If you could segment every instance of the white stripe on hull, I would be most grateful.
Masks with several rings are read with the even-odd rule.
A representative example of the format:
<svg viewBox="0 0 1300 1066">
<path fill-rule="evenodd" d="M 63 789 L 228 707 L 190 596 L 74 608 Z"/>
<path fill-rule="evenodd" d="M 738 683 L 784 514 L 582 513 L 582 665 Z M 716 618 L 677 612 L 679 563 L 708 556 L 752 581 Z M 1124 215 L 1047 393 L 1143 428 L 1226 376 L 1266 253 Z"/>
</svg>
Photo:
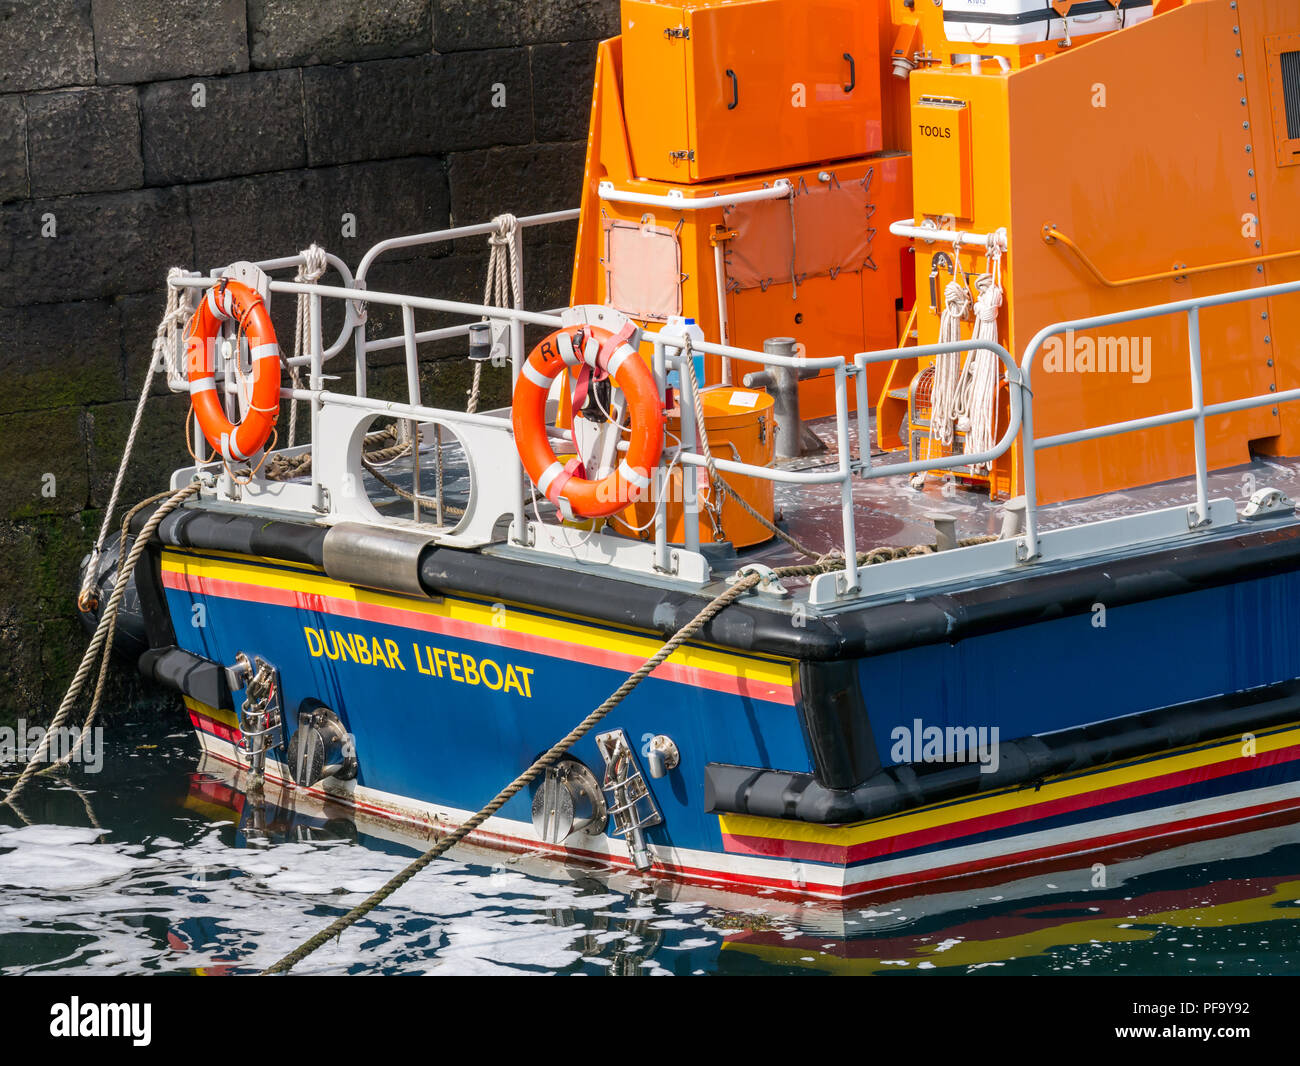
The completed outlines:
<svg viewBox="0 0 1300 1066">
<path fill-rule="evenodd" d="M 773 858 L 650 845 L 655 859 L 675 869 L 674 876 L 705 883 L 764 884 L 812 898 L 840 900 L 859 886 L 902 877 L 904 886 L 939 880 L 938 871 L 951 866 L 985 863 L 1022 852 L 1074 843 L 1078 849 L 1051 856 L 1053 861 L 1108 848 L 1107 844 L 1088 845 L 1089 841 L 1141 829 L 1150 830 L 1149 841 L 1179 830 L 1161 832 L 1159 827 L 1172 823 L 1300 797 L 1300 781 L 1274 786 L 1058 828 L 1022 834 L 895 859 L 887 857 L 851 868 L 794 858 Z M 630 865 L 623 840 L 604 835 L 584 839 L 582 848 L 560 848 L 540 841 L 530 823 L 493 816 L 469 837 L 471 843 L 517 851 L 535 851 L 623 867 Z M 356 807 L 359 811 L 421 827 L 435 826 L 453 829 L 474 812 L 419 801 L 350 783 L 334 790 L 309 789 L 310 794 Z M 203 751 L 243 767 L 243 758 L 233 744 L 196 729 Z M 292 784 L 288 771 L 278 760 L 268 760 L 267 778 L 275 783 Z M 1008 863 L 1005 870 L 1028 864 Z"/>
</svg>

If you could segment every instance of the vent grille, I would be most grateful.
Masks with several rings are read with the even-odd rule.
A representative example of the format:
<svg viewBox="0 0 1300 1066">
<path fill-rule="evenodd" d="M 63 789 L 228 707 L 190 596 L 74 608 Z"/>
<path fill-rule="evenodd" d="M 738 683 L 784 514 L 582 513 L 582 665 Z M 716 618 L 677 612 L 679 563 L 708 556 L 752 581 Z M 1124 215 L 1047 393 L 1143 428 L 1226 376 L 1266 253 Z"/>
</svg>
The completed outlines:
<svg viewBox="0 0 1300 1066">
<path fill-rule="evenodd" d="M 1300 51 L 1291 51 L 1280 54 L 1280 64 L 1282 76 L 1284 101 L 1288 134 L 1288 139 L 1300 139 Z"/>
</svg>

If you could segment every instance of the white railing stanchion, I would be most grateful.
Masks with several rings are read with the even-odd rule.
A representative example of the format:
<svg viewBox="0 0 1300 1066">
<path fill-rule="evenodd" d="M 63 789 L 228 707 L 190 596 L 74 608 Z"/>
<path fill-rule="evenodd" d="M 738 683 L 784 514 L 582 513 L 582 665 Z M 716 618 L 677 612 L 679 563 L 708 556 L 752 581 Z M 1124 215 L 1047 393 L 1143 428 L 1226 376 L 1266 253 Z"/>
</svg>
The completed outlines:
<svg viewBox="0 0 1300 1066">
<path fill-rule="evenodd" d="M 697 435 L 692 377 L 685 369 L 683 357 L 679 355 L 673 359 L 679 371 L 679 404 L 682 453 L 695 454 L 697 445 Z M 696 467 L 683 462 L 683 489 L 684 546 L 687 551 L 698 552 L 700 548 L 698 486 Z M 717 491 L 711 487 L 710 491 Z"/>
<path fill-rule="evenodd" d="M 845 567 L 845 595 L 850 594 L 859 587 L 854 509 L 853 468 L 849 440 L 849 422 L 846 366 L 842 360 L 834 369 L 839 471 L 841 476 L 841 504 Z"/>
<path fill-rule="evenodd" d="M 408 402 L 413 408 L 421 405 L 421 391 L 419 378 L 418 351 L 415 339 L 414 310 L 408 303 L 401 306 L 406 370 L 408 381 Z M 412 504 L 413 520 L 419 524 L 421 520 L 420 489 L 420 425 L 418 419 L 407 421 L 412 450 Z"/>
<path fill-rule="evenodd" d="M 1026 502 L 1024 535 L 1018 550 L 1019 561 L 1028 562 L 1037 558 L 1039 553 L 1036 476 L 1036 448 L 1034 436 L 1032 390 L 1030 381 L 1031 361 L 1027 360 L 1021 369 L 1022 380 L 1021 385 L 1025 399 L 1021 414 L 1021 430 L 1024 498 Z"/>
<path fill-rule="evenodd" d="M 668 485 L 664 456 L 662 451 L 653 477 L 654 495 L 652 501 L 655 509 L 654 518 L 655 567 L 661 572 L 667 573 L 671 569 L 667 542 L 667 502 L 665 498 Z M 654 339 L 653 345 L 652 368 L 661 404 L 666 396 L 666 355 L 664 343 L 661 339 Z"/>
<path fill-rule="evenodd" d="M 516 449 L 513 476 L 515 481 L 514 540 L 516 544 L 527 546 L 530 542 L 525 521 L 526 491 L 524 484 L 525 473 Z M 521 373 L 526 355 L 524 348 L 524 322 L 519 317 L 511 317 L 510 322 L 511 389 L 512 396 L 514 387 Z"/>
<path fill-rule="evenodd" d="M 354 374 L 355 382 L 354 391 L 355 395 L 364 397 L 368 395 L 368 370 L 366 330 L 366 324 L 367 314 L 358 314 L 353 334 L 354 352 Z M 349 300 L 347 305 L 352 306 L 354 302 Z"/>
<path fill-rule="evenodd" d="M 512 249 L 514 255 L 513 272 L 513 278 L 514 286 L 512 291 L 515 297 L 511 303 L 516 310 L 522 310 L 524 306 L 524 262 L 523 227 L 516 225 L 511 237 Z"/>
<path fill-rule="evenodd" d="M 319 440 L 319 424 L 322 404 L 321 393 L 323 389 L 321 298 L 320 292 L 311 292 L 308 301 L 308 338 L 310 359 L 309 384 L 312 393 L 311 414 L 312 484 L 314 507 L 319 513 L 329 513 L 331 501 L 327 502 L 326 489 L 321 480 L 320 464 L 315 461 L 317 444 Z"/>
<path fill-rule="evenodd" d="M 1199 309 L 1194 307 L 1187 312 L 1192 408 L 1195 413 L 1193 425 L 1196 469 L 1196 481 L 1197 501 L 1196 505 L 1197 527 L 1209 522 L 1208 498 L 1208 466 L 1205 425 L 1201 355 Z"/>
<path fill-rule="evenodd" d="M 856 391 L 858 438 L 858 460 L 864 474 L 868 473 L 871 468 L 870 405 L 865 357 L 867 353 L 860 353 L 854 357 L 853 365 L 855 369 L 854 384 Z"/>
</svg>

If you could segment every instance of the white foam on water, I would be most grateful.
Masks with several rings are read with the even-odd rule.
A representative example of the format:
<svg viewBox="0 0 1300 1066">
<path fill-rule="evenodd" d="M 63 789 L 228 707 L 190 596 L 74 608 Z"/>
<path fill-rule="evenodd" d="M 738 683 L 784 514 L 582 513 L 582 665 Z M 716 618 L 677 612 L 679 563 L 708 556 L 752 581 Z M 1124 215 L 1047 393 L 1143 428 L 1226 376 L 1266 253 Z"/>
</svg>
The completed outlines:
<svg viewBox="0 0 1300 1066">
<path fill-rule="evenodd" d="M 156 836 L 145 844 L 117 841 L 100 829 L 42 824 L 0 831 L 0 970 L 12 974 L 68 969 L 97 974 L 189 971 L 232 966 L 244 973 L 266 967 L 372 893 L 408 863 L 411 856 L 337 842 L 294 841 L 267 846 L 234 846 L 226 823 L 198 825 L 191 841 Z M 536 974 L 572 970 L 602 944 L 617 955 L 654 951 L 683 931 L 694 933 L 689 950 L 706 950 L 720 939 L 699 936 L 702 919 L 693 923 L 678 916 L 706 910 L 705 906 L 649 905 L 597 888 L 443 860 L 406 884 L 365 918 L 296 966 L 296 972 L 325 974 L 352 971 L 445 974 Z M 12 960 L 7 944 L 17 934 L 43 934 L 21 961 Z M 660 925 L 652 939 L 629 935 L 629 928 Z M 611 961 L 591 962 L 592 972 L 604 972 Z"/>
</svg>

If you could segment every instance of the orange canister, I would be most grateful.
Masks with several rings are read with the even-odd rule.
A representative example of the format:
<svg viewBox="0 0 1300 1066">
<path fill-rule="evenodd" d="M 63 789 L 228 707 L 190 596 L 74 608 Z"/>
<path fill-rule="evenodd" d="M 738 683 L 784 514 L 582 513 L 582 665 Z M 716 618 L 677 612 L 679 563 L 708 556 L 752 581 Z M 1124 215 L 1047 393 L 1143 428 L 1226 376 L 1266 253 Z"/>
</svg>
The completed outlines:
<svg viewBox="0 0 1300 1066">
<path fill-rule="evenodd" d="M 709 446 L 714 457 L 757 466 L 771 466 L 774 458 L 775 434 L 772 398 L 767 392 L 720 384 L 700 391 Z M 721 493 L 720 532 L 716 528 L 706 501 L 713 501 L 706 467 L 696 468 L 700 518 L 701 543 L 727 539 L 738 549 L 767 541 L 773 534 L 725 492 Z M 774 482 L 764 479 L 720 472 L 730 486 L 770 522 L 774 514 Z M 681 544 L 684 540 L 683 467 L 676 463 L 672 468 L 665 491 L 668 542 Z M 653 539 L 654 500 L 637 501 L 611 520 L 615 530 L 648 539 Z M 678 405 L 665 412 L 668 436 L 664 462 L 669 462 L 681 438 L 681 413 Z"/>
</svg>

